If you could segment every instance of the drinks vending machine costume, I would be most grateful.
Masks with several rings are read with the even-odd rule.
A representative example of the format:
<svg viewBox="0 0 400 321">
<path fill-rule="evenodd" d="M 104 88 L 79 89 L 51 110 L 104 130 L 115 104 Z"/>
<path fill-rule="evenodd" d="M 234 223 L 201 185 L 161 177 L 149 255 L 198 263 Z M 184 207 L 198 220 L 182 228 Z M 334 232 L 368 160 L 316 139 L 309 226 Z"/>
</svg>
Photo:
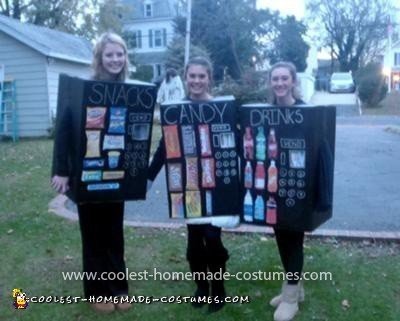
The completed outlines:
<svg viewBox="0 0 400 321">
<path fill-rule="evenodd" d="M 244 191 L 242 192 L 243 206 L 243 221 L 250 224 L 268 225 L 286 229 L 306 231 L 315 229 L 332 216 L 333 178 L 335 138 L 335 107 L 321 106 L 300 106 L 282 107 L 260 104 L 250 104 L 240 107 L 240 122 L 243 151 L 241 158 Z"/>
</svg>

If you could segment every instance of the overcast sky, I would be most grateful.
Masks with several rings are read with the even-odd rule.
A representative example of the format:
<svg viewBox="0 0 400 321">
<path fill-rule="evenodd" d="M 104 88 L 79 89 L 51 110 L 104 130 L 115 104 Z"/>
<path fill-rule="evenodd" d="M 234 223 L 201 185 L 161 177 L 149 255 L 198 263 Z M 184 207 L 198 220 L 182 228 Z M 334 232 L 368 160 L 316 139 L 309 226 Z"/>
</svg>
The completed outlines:
<svg viewBox="0 0 400 321">
<path fill-rule="evenodd" d="M 284 15 L 295 15 L 297 19 L 300 19 L 304 17 L 305 11 L 305 5 L 304 0 L 282 0 L 284 1 L 276 0 L 257 0 L 258 8 L 267 8 L 273 10 L 278 10 Z"/>
</svg>

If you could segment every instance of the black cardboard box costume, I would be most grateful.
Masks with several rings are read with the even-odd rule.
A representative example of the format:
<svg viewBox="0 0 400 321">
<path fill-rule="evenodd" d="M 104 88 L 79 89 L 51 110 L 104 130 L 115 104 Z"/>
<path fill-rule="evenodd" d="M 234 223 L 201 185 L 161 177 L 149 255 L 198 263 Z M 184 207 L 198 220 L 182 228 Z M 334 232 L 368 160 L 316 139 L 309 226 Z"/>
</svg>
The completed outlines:
<svg viewBox="0 0 400 321">
<path fill-rule="evenodd" d="M 92 81 L 60 75 L 58 103 L 52 174 L 69 177 L 70 189 L 67 194 L 73 200 L 77 202 L 82 241 L 83 271 L 100 273 L 104 272 L 125 273 L 123 224 L 124 200 L 131 199 L 141 199 L 145 198 L 147 171 L 155 96 L 155 87 L 142 83 L 138 84 Z M 92 280 L 84 279 L 84 296 L 115 296 L 128 294 L 128 285 L 126 280 Z"/>
<path fill-rule="evenodd" d="M 60 75 L 55 146 L 53 166 L 53 173 L 70 177 L 70 189 L 67 195 L 76 202 L 116 201 L 144 199 L 146 191 L 147 172 L 155 98 L 155 86 L 143 83 L 122 83 L 91 81 Z"/>
<path fill-rule="evenodd" d="M 240 111 L 243 151 L 241 155 L 242 160 L 243 184 L 245 189 L 243 197 L 243 221 L 252 224 L 268 225 L 283 229 L 301 231 L 310 231 L 316 228 L 331 217 L 332 211 L 334 154 L 335 144 L 335 107 L 317 107 L 296 105 L 288 107 L 259 104 L 249 104 L 241 107 Z"/>
</svg>

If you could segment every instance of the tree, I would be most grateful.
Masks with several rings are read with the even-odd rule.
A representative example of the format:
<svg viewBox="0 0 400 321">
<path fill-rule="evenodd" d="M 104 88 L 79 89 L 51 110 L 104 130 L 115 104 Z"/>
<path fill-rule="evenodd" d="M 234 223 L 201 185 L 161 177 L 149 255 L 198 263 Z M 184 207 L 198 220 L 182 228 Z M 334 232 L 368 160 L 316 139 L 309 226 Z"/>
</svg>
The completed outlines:
<svg viewBox="0 0 400 321">
<path fill-rule="evenodd" d="M 192 14 L 191 43 L 195 45 L 204 46 L 210 53 L 211 57 L 214 62 L 215 76 L 216 79 L 222 79 L 225 69 L 235 79 L 239 79 L 243 73 L 243 69 L 251 64 L 253 56 L 258 55 L 261 45 L 259 38 L 269 32 L 268 26 L 273 15 L 266 10 L 256 10 L 253 0 L 221 0 L 217 1 L 201 0 L 193 0 Z M 175 20 L 177 33 L 184 37 L 185 31 L 186 19 L 183 17 L 179 17 Z"/>
<path fill-rule="evenodd" d="M 170 67 L 175 68 L 183 76 L 185 44 L 185 39 L 182 37 L 176 37 L 167 48 L 165 63 L 166 67 Z M 192 45 L 190 48 L 190 57 L 197 56 L 202 56 L 207 58 L 211 60 L 210 55 L 205 48 L 200 46 Z"/>
<path fill-rule="evenodd" d="M 379 52 L 382 45 L 386 38 L 387 20 L 393 9 L 387 0 L 310 0 L 307 6 L 312 16 L 311 18 L 317 22 L 319 29 L 323 28 L 325 32 L 322 38 L 322 45 L 331 48 L 332 55 L 338 59 L 341 71 L 355 71 L 364 63 Z"/>
<path fill-rule="evenodd" d="M 122 13 L 129 11 L 126 5 L 122 5 L 116 0 L 15 0 L 0 0 L 0 13 L 19 20 L 37 25 L 44 26 L 53 29 L 83 36 L 91 40 L 101 33 L 107 30 L 112 30 L 116 32 L 120 32 L 122 28 L 121 21 Z"/>
<path fill-rule="evenodd" d="M 267 51 L 267 55 L 270 59 L 271 64 L 275 63 L 278 61 L 288 61 L 293 62 L 299 72 L 304 71 L 307 67 L 307 60 L 309 45 L 304 41 L 303 37 L 306 32 L 306 27 L 302 22 L 296 21 L 295 16 L 291 16 L 281 19 L 280 18 L 276 26 L 277 31 L 277 35 L 273 42 L 273 48 Z"/>
</svg>

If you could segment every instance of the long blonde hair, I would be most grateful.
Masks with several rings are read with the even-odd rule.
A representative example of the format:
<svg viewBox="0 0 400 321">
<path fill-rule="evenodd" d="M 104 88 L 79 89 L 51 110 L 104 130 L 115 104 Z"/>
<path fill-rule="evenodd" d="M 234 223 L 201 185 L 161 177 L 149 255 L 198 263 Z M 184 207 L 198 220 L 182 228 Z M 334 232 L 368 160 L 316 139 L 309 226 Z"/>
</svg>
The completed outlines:
<svg viewBox="0 0 400 321">
<path fill-rule="evenodd" d="M 102 61 L 102 55 L 106 45 L 110 43 L 119 45 L 123 48 L 125 55 L 125 61 L 124 66 L 120 73 L 117 76 L 116 81 L 125 81 L 128 76 L 129 70 L 129 63 L 127 46 L 124 40 L 119 35 L 112 32 L 106 32 L 101 35 L 95 45 L 93 52 L 92 71 L 93 69 L 93 79 L 98 80 L 109 80 L 109 74 L 104 68 Z"/>
<path fill-rule="evenodd" d="M 297 71 L 295 66 L 293 63 L 285 61 L 280 61 L 271 66 L 271 67 L 268 74 L 268 95 L 267 99 L 269 103 L 274 104 L 276 100 L 276 98 L 271 88 L 271 79 L 272 73 L 275 69 L 280 68 L 284 68 L 288 70 L 292 78 L 293 82 L 295 86 L 292 89 L 292 94 L 293 98 L 297 100 L 301 98 L 301 95 L 297 87 L 298 83 Z"/>
</svg>

